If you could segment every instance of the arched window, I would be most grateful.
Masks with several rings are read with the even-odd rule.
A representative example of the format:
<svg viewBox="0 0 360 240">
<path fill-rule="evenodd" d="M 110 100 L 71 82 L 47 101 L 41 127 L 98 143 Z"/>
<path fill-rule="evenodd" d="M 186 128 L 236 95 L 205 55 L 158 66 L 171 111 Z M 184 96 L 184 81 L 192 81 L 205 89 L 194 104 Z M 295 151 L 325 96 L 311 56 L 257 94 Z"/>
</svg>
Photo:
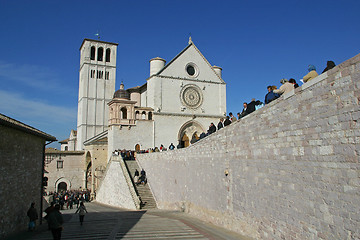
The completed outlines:
<svg viewBox="0 0 360 240">
<path fill-rule="evenodd" d="M 65 146 L 65 151 L 68 151 L 68 146 Z"/>
<path fill-rule="evenodd" d="M 146 112 L 144 110 L 142 113 L 142 119 L 145 120 L 146 118 Z"/>
<path fill-rule="evenodd" d="M 90 58 L 91 60 L 95 60 L 95 46 L 93 46 L 91 47 Z"/>
<path fill-rule="evenodd" d="M 99 48 L 98 49 L 98 53 L 97 60 L 99 61 L 103 61 L 103 48 L 101 47 Z"/>
<path fill-rule="evenodd" d="M 152 120 L 152 112 L 149 112 L 148 115 L 148 120 Z"/>
<path fill-rule="evenodd" d="M 139 111 L 136 111 L 135 115 L 135 119 L 139 119 L 140 118 L 140 114 Z"/>
<path fill-rule="evenodd" d="M 121 108 L 122 118 L 123 119 L 127 119 L 127 111 L 126 107 L 122 107 L 124 108 Z"/>
<path fill-rule="evenodd" d="M 106 51 L 106 62 L 110 62 L 110 55 L 111 51 L 110 48 L 107 48 Z"/>
</svg>

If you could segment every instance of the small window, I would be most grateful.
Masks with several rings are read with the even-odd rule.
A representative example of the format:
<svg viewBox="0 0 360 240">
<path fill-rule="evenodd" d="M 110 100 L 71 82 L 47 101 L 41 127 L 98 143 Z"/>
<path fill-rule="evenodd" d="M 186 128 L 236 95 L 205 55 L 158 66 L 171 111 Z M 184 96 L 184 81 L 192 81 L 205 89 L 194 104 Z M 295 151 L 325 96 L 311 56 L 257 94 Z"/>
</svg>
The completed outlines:
<svg viewBox="0 0 360 240">
<path fill-rule="evenodd" d="M 142 113 L 142 119 L 145 120 L 146 120 L 146 112 L 144 110 Z"/>
<path fill-rule="evenodd" d="M 152 120 L 152 112 L 149 112 L 148 115 L 148 120 Z"/>
<path fill-rule="evenodd" d="M 91 47 L 90 58 L 91 60 L 95 60 L 95 47 L 93 46 Z"/>
<path fill-rule="evenodd" d="M 105 79 L 108 80 L 109 80 L 109 72 L 106 71 L 105 74 Z"/>
<path fill-rule="evenodd" d="M 65 151 L 68 151 L 68 146 L 65 146 Z"/>
<path fill-rule="evenodd" d="M 101 47 L 99 48 L 98 49 L 98 55 L 97 60 L 99 61 L 103 61 L 103 48 Z"/>
<path fill-rule="evenodd" d="M 127 119 L 127 110 L 124 106 L 122 109 L 121 107 L 122 119 Z"/>
<path fill-rule="evenodd" d="M 110 48 L 107 48 L 106 51 L 106 62 L 110 62 L 110 55 L 111 51 Z"/>
<path fill-rule="evenodd" d="M 63 169 L 63 161 L 62 160 L 58 160 L 57 163 L 57 169 Z"/>
<path fill-rule="evenodd" d="M 191 76 L 195 75 L 195 68 L 193 66 L 189 65 L 188 65 L 186 69 L 188 74 Z"/>
</svg>

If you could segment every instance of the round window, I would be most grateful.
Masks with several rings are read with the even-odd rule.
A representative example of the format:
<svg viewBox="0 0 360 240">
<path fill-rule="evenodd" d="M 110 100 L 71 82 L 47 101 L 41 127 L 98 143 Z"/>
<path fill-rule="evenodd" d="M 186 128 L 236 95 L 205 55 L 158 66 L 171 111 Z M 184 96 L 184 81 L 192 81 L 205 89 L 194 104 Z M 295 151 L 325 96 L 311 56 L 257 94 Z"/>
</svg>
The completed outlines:
<svg viewBox="0 0 360 240">
<path fill-rule="evenodd" d="M 191 76 L 194 76 L 196 72 L 194 66 L 190 65 L 188 65 L 186 69 L 187 73 Z"/>
</svg>

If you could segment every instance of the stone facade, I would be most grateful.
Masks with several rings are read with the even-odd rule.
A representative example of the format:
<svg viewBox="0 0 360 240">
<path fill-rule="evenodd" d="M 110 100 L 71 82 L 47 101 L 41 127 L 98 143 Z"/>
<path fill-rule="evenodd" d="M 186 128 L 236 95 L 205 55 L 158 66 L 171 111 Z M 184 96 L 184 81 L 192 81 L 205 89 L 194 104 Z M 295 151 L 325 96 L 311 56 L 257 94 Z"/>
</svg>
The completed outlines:
<svg viewBox="0 0 360 240">
<path fill-rule="evenodd" d="M 80 48 L 80 59 L 79 82 L 78 110 L 77 125 L 77 137 L 76 150 L 84 150 L 83 142 L 93 137 L 107 129 L 109 113 L 107 104 L 111 99 L 115 90 L 116 68 L 117 43 L 104 42 L 97 40 L 84 39 L 84 40 Z"/>
<path fill-rule="evenodd" d="M 158 147 L 162 144 L 167 147 L 170 143 L 179 144 L 186 147 L 191 144 L 194 139 L 199 137 L 202 132 L 206 132 L 211 122 L 217 123 L 226 113 L 226 84 L 221 77 L 221 68 L 211 66 L 192 41 L 173 59 L 166 65 L 165 60 L 158 57 L 150 60 L 150 76 L 144 85 L 126 90 L 121 83 L 120 89 L 115 92 L 113 100 L 109 104 L 110 111 L 108 137 L 109 135 L 109 153 L 117 149 L 135 150 L 135 145 L 144 150 L 151 148 Z"/>
<path fill-rule="evenodd" d="M 137 159 L 141 167 L 146 170 L 150 186 L 160 208 L 182 210 L 203 219 L 257 239 L 360 239 L 360 221 L 359 217 L 360 207 L 360 97 L 360 54 L 324 73 L 288 94 L 236 122 L 187 148 L 159 153 L 139 154 Z"/>
<path fill-rule="evenodd" d="M 48 185 L 46 188 L 46 192 L 58 192 L 61 188 L 62 190 L 79 189 L 85 189 L 85 171 L 86 167 L 85 164 L 84 151 L 60 151 L 53 149 L 46 149 L 46 153 L 45 170 L 48 172 L 44 174 L 48 179 Z"/>
<path fill-rule="evenodd" d="M 1 204 L 0 213 L 0 236 L 1 240 L 5 236 L 16 231 L 25 230 L 29 221 L 26 215 L 31 203 L 35 201 L 35 206 L 38 211 L 38 215 L 41 216 L 43 164 L 44 162 L 44 156 L 45 142 L 48 140 L 55 141 L 55 138 L 40 131 L 17 121 L 0 114 L 0 154 L 1 158 L 0 175 L 0 200 Z"/>
</svg>

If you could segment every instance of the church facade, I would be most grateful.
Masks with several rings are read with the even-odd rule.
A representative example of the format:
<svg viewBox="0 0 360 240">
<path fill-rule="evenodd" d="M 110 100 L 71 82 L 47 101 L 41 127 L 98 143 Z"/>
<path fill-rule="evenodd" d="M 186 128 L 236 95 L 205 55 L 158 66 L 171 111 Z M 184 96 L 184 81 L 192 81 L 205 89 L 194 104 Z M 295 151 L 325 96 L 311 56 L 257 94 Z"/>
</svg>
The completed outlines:
<svg viewBox="0 0 360 240">
<path fill-rule="evenodd" d="M 211 122 L 217 123 L 220 118 L 226 115 L 226 85 L 221 75 L 222 68 L 210 64 L 191 40 L 185 48 L 167 64 L 164 59 L 157 57 L 150 60 L 150 74 L 145 83 L 141 86 L 125 89 L 123 82 L 119 90 L 115 91 L 116 49 L 117 44 L 85 39 L 81 48 L 81 55 L 79 89 L 78 124 L 77 148 L 81 150 L 101 139 L 108 138 L 108 158 L 111 152 L 117 149 L 136 150 L 145 150 L 151 148 L 158 147 L 162 144 L 167 147 L 172 143 L 185 148 L 198 139 L 201 133 L 206 132 Z M 100 57 L 97 55 L 105 52 L 111 56 Z M 104 71 L 104 75 L 97 74 Z"/>
<path fill-rule="evenodd" d="M 136 151 L 163 146 L 167 147 L 172 143 L 176 146 L 187 147 L 197 140 L 202 132 L 206 133 L 211 121 L 215 124 L 226 115 L 226 84 L 222 78 L 222 68 L 211 65 L 195 45 L 190 38 L 186 47 L 168 63 L 164 59 L 157 57 L 150 60 L 150 73 L 143 85 L 126 89 L 122 82 L 120 88 L 115 91 L 117 44 L 98 40 L 84 39 L 80 49 L 79 89 L 77 131 L 72 131 L 68 140 L 62 143 L 62 148 L 71 151 L 84 151 L 85 172 L 84 187 L 91 184 L 92 188 L 96 179 L 96 169 L 104 169 L 109 161 L 113 151 L 121 149 Z M 108 153 L 103 153 L 105 148 Z"/>
</svg>

